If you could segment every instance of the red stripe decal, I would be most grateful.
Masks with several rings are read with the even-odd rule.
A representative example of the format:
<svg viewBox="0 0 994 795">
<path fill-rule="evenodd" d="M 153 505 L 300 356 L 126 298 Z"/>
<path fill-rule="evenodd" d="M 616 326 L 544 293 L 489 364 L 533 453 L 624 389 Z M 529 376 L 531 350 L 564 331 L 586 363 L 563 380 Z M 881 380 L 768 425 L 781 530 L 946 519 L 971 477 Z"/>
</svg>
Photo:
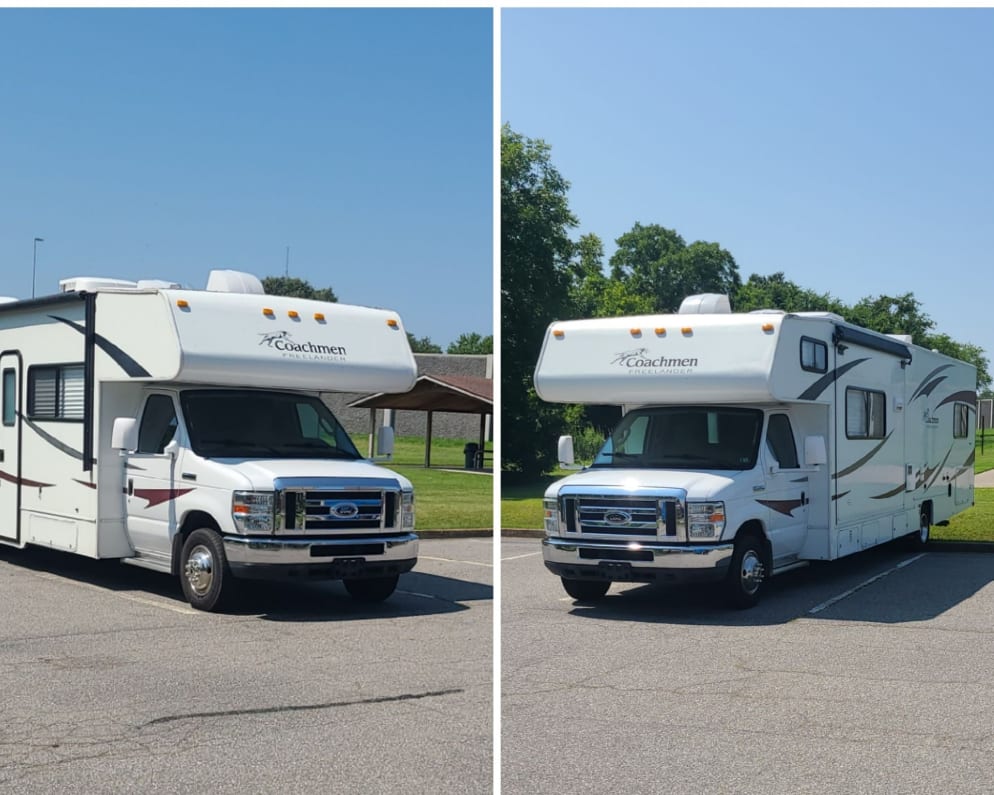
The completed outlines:
<svg viewBox="0 0 994 795">
<path fill-rule="evenodd" d="M 147 508 L 153 507 L 162 503 L 173 500 L 181 496 L 194 490 L 193 488 L 183 489 L 151 489 L 135 488 L 133 494 L 135 497 L 148 500 Z"/>
<path fill-rule="evenodd" d="M 24 478 L 18 478 L 0 470 L 0 480 L 4 480 L 8 482 L 18 484 L 24 486 L 38 487 L 42 488 L 54 486 L 56 484 L 44 483 Z"/>
<path fill-rule="evenodd" d="M 72 479 L 77 483 L 92 489 L 97 489 L 97 484 L 90 482 L 76 479 Z"/>
</svg>

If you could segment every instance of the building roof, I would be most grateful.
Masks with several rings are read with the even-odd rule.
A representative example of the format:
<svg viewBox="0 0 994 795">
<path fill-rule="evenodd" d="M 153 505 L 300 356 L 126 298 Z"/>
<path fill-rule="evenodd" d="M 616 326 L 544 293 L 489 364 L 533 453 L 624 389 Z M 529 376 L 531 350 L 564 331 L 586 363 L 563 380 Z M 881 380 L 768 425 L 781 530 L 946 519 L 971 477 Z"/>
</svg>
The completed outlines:
<svg viewBox="0 0 994 795">
<path fill-rule="evenodd" d="M 349 407 L 462 413 L 491 414 L 493 406 L 493 379 L 471 376 L 445 375 L 423 375 L 418 377 L 414 387 L 408 392 L 399 394 L 379 393 L 350 402 Z"/>
</svg>

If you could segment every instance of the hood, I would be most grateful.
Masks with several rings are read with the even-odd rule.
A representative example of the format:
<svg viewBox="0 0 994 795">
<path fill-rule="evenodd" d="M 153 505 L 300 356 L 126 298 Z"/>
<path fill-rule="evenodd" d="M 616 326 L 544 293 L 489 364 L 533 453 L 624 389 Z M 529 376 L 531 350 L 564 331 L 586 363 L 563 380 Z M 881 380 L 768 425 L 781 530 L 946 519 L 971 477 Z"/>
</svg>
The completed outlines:
<svg viewBox="0 0 994 795">
<path fill-rule="evenodd" d="M 246 478 L 251 484 L 251 488 L 259 490 L 272 489 L 275 478 L 303 478 L 392 479 L 398 482 L 402 490 L 413 490 L 410 481 L 394 472 L 364 460 L 341 461 L 337 460 L 291 459 L 213 459 L 214 463 L 225 465 Z"/>
<path fill-rule="evenodd" d="M 546 499 L 553 499 L 557 497 L 561 488 L 574 486 L 619 488 L 628 490 L 643 489 L 684 489 L 690 499 L 709 499 L 717 497 L 734 482 L 741 472 L 705 472 L 664 469 L 605 469 L 588 469 L 568 476 L 550 484 L 545 494 Z"/>
</svg>

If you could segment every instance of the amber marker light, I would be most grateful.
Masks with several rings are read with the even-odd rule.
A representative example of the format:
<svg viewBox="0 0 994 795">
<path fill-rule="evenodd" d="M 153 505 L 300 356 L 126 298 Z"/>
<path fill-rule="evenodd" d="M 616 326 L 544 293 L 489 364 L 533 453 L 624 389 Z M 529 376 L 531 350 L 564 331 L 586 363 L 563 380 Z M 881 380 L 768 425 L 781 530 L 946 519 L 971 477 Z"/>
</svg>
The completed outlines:
<svg viewBox="0 0 994 795">
<path fill-rule="evenodd" d="M 177 307 L 183 309 L 189 309 L 189 302 L 184 299 L 178 299 L 176 302 Z"/>
<path fill-rule="evenodd" d="M 275 315 L 273 309 L 266 307 L 262 309 L 262 312 L 265 316 L 272 317 Z"/>
<path fill-rule="evenodd" d="M 762 330 L 765 332 L 772 332 L 774 329 L 774 325 L 771 323 L 766 323 L 762 325 Z"/>
<path fill-rule="evenodd" d="M 386 321 L 386 322 L 389 327 L 395 329 L 399 328 L 398 320 L 391 318 Z"/>
<path fill-rule="evenodd" d="M 324 322 L 325 320 L 325 316 L 323 313 L 317 312 L 315 313 L 314 314 L 314 319 L 319 322 Z"/>
<path fill-rule="evenodd" d="M 680 332 L 684 335 L 692 335 L 693 331 L 692 327 L 682 327 Z"/>
<path fill-rule="evenodd" d="M 295 310 L 289 310 L 288 312 L 288 316 L 292 319 L 299 319 L 299 313 Z"/>
<path fill-rule="evenodd" d="M 654 329 L 654 331 L 657 336 L 665 336 L 666 332 L 665 328 L 658 327 Z"/>
<path fill-rule="evenodd" d="M 563 339 L 564 337 L 564 331 L 560 329 L 555 329 L 552 333 L 555 338 L 558 339 Z"/>
<path fill-rule="evenodd" d="M 633 337 L 640 337 L 642 333 L 640 328 L 632 328 L 631 327 L 630 332 Z"/>
</svg>

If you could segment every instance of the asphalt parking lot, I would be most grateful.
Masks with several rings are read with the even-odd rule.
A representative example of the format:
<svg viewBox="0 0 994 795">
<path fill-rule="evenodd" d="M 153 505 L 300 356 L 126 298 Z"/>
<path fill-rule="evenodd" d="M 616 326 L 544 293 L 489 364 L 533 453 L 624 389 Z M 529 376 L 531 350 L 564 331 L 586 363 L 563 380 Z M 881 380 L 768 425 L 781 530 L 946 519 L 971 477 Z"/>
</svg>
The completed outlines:
<svg viewBox="0 0 994 795">
<path fill-rule="evenodd" d="M 177 580 L 120 564 L 43 551 L 0 548 L 0 704 L 0 790 L 23 792 L 490 792 L 492 782 L 492 539 L 423 540 L 418 568 L 402 576 L 397 593 L 382 605 L 365 606 L 351 600 L 339 583 L 254 585 L 239 610 L 225 616 L 195 612 L 183 601 Z"/>
<path fill-rule="evenodd" d="M 544 569 L 538 539 L 502 540 L 502 780 L 504 793 L 568 792 L 737 793 L 994 793 L 994 555 L 929 552 L 915 555 L 894 544 L 835 562 L 787 573 L 771 581 L 763 602 L 751 611 L 728 611 L 713 591 L 705 586 L 668 587 L 615 583 L 603 602 L 580 606 L 564 593 L 558 579 Z"/>
</svg>

